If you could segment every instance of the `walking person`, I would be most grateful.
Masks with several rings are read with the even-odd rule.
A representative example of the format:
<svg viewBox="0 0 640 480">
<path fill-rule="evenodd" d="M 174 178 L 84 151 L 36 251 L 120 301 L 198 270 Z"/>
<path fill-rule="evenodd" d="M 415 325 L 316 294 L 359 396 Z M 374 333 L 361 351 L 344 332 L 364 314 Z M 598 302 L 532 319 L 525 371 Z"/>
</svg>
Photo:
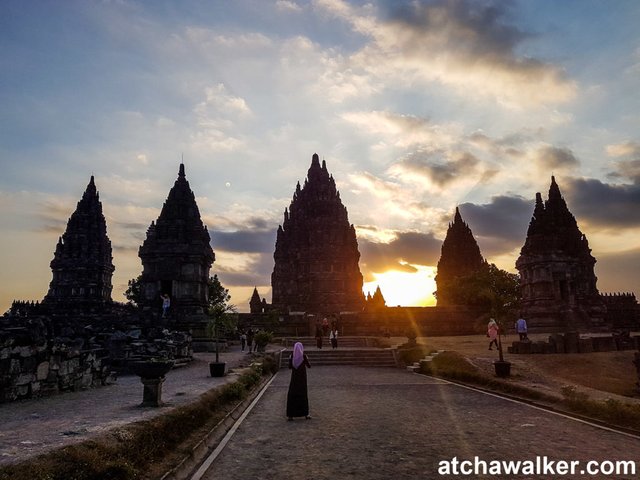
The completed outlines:
<svg viewBox="0 0 640 480">
<path fill-rule="evenodd" d="M 498 338 L 499 328 L 495 320 L 491 318 L 488 324 L 487 329 L 487 335 L 490 339 L 489 348 L 491 351 L 494 342 L 497 350 L 498 348 Z"/>
<path fill-rule="evenodd" d="M 289 359 L 289 369 L 291 369 L 291 378 L 287 395 L 286 416 L 290 422 L 295 417 L 304 417 L 310 420 L 307 383 L 307 374 L 306 369 L 311 367 L 308 359 L 304 352 L 303 344 L 300 342 L 295 342 L 293 352 Z"/>
<path fill-rule="evenodd" d="M 337 328 L 334 327 L 331 331 L 329 336 L 332 348 L 333 349 L 337 349 L 338 345 L 338 332 Z"/>
<path fill-rule="evenodd" d="M 243 330 L 240 335 L 241 349 L 241 351 L 244 351 L 245 349 L 246 344 L 247 340 L 247 336 L 245 332 Z"/>
<path fill-rule="evenodd" d="M 252 329 L 253 328 L 249 328 L 246 335 L 246 340 L 248 348 L 249 353 L 251 353 L 252 349 L 253 339 L 254 333 Z"/>
<path fill-rule="evenodd" d="M 321 325 L 319 321 L 316 323 L 315 336 L 316 342 L 316 346 L 318 349 L 322 349 L 323 343 L 323 333 Z"/>
<path fill-rule="evenodd" d="M 515 326 L 516 333 L 518 333 L 520 341 L 524 341 L 528 340 L 527 329 L 527 324 L 525 319 L 521 317 L 516 321 Z"/>
</svg>

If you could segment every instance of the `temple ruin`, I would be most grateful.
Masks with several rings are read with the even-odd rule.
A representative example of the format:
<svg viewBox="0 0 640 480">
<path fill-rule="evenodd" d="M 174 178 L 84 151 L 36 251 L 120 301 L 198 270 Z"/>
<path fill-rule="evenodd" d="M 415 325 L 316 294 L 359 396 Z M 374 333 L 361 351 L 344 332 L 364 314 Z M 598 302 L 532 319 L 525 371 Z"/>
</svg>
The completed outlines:
<svg viewBox="0 0 640 480">
<path fill-rule="evenodd" d="M 73 310 L 81 311 L 85 313 L 99 311 L 111 304 L 112 276 L 115 268 L 112 262 L 112 252 L 111 243 L 107 235 L 106 223 L 93 175 L 75 210 L 69 218 L 64 234 L 59 238 L 51 264 L 52 276 L 48 292 L 43 301 L 45 308 L 58 312 Z"/>
<path fill-rule="evenodd" d="M 145 241 L 138 251 L 143 267 L 141 280 L 142 304 L 143 311 L 160 313 L 162 304 L 161 295 L 169 295 L 171 303 L 170 311 L 172 321 L 177 322 L 204 316 L 208 302 L 208 283 L 210 269 L 215 259 L 207 227 L 203 224 L 194 194 L 186 178 L 184 164 L 180 164 L 178 177 L 170 191 L 157 221 L 150 223 Z"/>
<path fill-rule="evenodd" d="M 318 155 L 314 154 L 303 188 L 298 181 L 289 209 L 285 209 L 283 224 L 278 227 L 274 256 L 275 264 L 272 276 L 272 308 L 280 312 L 304 312 L 316 314 L 338 314 L 342 312 L 359 312 L 364 308 L 363 278 L 358 265 L 360 255 L 354 226 L 349 223 L 347 210 L 342 203 L 333 178 L 329 173 L 324 160 L 320 163 Z"/>
<path fill-rule="evenodd" d="M 555 180 L 552 175 L 547 201 L 543 202 L 541 194 L 537 192 L 534 212 L 528 228 L 526 240 L 516 264 L 521 277 L 522 297 L 521 311 L 531 328 L 546 331 L 592 330 L 605 327 L 606 308 L 596 286 L 597 279 L 594 273 L 596 259 L 592 256 L 586 236 L 579 230 L 575 217 L 571 214 Z"/>
<path fill-rule="evenodd" d="M 473 274 L 485 266 L 486 262 L 482 256 L 478 245 L 468 224 L 464 222 L 457 206 L 456 208 L 453 222 L 449 224 L 446 236 L 443 242 L 440 258 L 438 262 L 435 280 L 437 285 L 437 306 L 457 305 L 458 303 L 450 291 L 450 286 L 458 279 Z"/>
</svg>

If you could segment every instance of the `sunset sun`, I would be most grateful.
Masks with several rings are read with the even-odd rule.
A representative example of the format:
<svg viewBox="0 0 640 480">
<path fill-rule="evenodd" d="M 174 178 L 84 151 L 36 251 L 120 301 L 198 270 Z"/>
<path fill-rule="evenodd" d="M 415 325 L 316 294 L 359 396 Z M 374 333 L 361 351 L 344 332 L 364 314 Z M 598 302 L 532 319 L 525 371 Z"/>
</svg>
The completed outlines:
<svg viewBox="0 0 640 480">
<path fill-rule="evenodd" d="M 434 279 L 436 272 L 436 267 L 412 265 L 418 271 L 412 272 L 407 272 L 394 270 L 390 270 L 382 273 L 373 273 L 374 281 L 364 283 L 363 288 L 365 294 L 369 293 L 373 294 L 377 286 L 379 286 L 386 301 L 386 306 L 431 306 L 436 304 L 436 300 L 432 293 L 436 290 L 436 284 Z"/>
</svg>

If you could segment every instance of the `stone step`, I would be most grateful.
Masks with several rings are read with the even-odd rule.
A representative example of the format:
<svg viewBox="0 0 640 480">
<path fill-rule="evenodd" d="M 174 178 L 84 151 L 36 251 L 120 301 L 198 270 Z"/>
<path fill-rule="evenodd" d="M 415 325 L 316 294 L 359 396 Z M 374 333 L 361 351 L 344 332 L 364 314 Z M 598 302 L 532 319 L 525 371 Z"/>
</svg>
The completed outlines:
<svg viewBox="0 0 640 480">
<path fill-rule="evenodd" d="M 378 347 L 378 337 L 347 336 L 339 336 L 338 341 L 338 346 L 343 348 L 366 347 Z M 283 346 L 290 348 L 297 342 L 301 342 L 305 347 L 315 348 L 316 344 L 316 340 L 315 337 L 286 337 L 281 340 Z M 328 336 L 323 336 L 323 345 L 325 348 L 331 344 Z"/>
<path fill-rule="evenodd" d="M 396 367 L 395 359 L 393 355 L 393 351 L 389 349 L 365 349 L 343 350 L 338 349 L 334 350 L 314 350 L 305 352 L 312 366 L 333 365 L 356 365 L 367 366 Z M 288 365 L 288 360 L 292 352 L 289 350 L 283 350 L 281 358 L 281 368 L 286 368 Z"/>
</svg>

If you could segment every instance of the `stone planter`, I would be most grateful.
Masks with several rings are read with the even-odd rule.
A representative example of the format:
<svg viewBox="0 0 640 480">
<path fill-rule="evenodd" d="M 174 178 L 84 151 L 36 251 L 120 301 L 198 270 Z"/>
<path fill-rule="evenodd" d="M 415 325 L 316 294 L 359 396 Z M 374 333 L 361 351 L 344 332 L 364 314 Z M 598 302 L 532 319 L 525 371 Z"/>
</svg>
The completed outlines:
<svg viewBox="0 0 640 480">
<path fill-rule="evenodd" d="M 144 387 L 143 392 L 143 400 L 140 406 L 145 407 L 160 407 L 163 403 L 161 399 L 162 393 L 162 386 L 165 380 L 165 375 L 170 371 L 173 366 L 174 362 L 167 360 L 159 361 L 146 361 L 134 362 L 129 365 L 134 374 L 139 376 Z"/>
<path fill-rule="evenodd" d="M 164 360 L 160 361 L 143 361 L 131 362 L 130 367 L 131 371 L 142 378 L 158 378 L 163 377 L 170 371 L 174 364 L 174 362 L 169 360 Z"/>
<path fill-rule="evenodd" d="M 499 361 L 499 360 L 494 362 L 494 366 L 496 375 L 497 376 L 501 378 L 510 377 L 511 362 L 505 361 Z"/>
<path fill-rule="evenodd" d="M 226 362 L 211 362 L 209 363 L 210 375 L 213 377 L 221 377 L 225 375 L 225 372 Z"/>
</svg>

